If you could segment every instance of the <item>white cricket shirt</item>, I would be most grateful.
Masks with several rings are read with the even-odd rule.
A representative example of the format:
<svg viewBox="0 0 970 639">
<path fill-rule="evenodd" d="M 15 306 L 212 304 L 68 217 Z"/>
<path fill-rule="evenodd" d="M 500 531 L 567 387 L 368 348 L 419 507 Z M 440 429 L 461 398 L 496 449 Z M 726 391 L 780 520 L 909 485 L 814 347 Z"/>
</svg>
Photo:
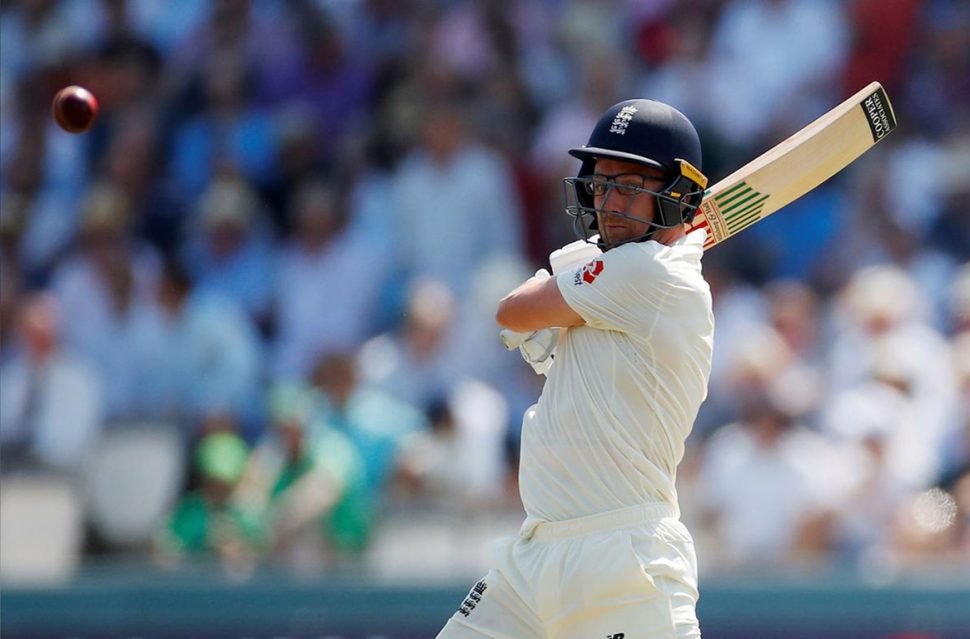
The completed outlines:
<svg viewBox="0 0 970 639">
<path fill-rule="evenodd" d="M 549 521 L 569 519 L 655 501 L 670 502 L 676 509 L 675 473 L 684 451 L 684 444 L 707 390 L 713 343 L 713 319 L 710 289 L 700 272 L 704 231 L 696 231 L 669 247 L 655 242 L 628 243 L 604 253 L 584 266 L 558 274 L 557 282 L 566 303 L 585 319 L 587 325 L 562 331 L 554 361 L 538 403 L 524 413 L 519 476 L 521 496 L 528 518 Z"/>
</svg>

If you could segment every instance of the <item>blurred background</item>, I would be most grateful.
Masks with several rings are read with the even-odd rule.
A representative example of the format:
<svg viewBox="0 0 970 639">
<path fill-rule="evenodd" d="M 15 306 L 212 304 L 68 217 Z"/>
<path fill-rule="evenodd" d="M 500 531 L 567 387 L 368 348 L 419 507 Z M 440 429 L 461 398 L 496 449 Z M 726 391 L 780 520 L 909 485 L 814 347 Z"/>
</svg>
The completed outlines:
<svg viewBox="0 0 970 639">
<path fill-rule="evenodd" d="M 485 569 L 484 542 L 519 528 L 516 465 L 521 413 L 537 398 L 543 379 L 500 345 L 493 317 L 496 301 L 574 237 L 562 206 L 562 178 L 579 170 L 566 149 L 584 143 L 599 113 L 621 99 L 644 96 L 672 103 L 692 119 L 703 138 L 705 172 L 715 183 L 875 79 L 886 87 L 901 125 L 893 135 L 830 182 L 703 257 L 717 320 L 714 373 L 678 478 L 683 515 L 699 546 L 704 637 L 970 638 L 970 4 L 962 0 L 427 0 L 3 0 L 0 7 L 0 624 L 4 637 L 426 637 L 434 635 Z M 67 135 L 50 118 L 50 98 L 68 83 L 89 87 L 103 108 L 92 131 Z"/>
</svg>

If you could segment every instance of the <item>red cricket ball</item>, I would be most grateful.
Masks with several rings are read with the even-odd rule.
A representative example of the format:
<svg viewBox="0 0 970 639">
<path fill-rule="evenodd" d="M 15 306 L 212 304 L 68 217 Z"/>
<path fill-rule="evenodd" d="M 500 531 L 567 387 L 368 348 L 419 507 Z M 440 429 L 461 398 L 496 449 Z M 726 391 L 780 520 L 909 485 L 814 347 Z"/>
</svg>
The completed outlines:
<svg viewBox="0 0 970 639">
<path fill-rule="evenodd" d="M 90 129 L 98 114 L 99 108 L 97 100 L 91 92 L 80 86 L 73 85 L 62 89 L 55 95 L 52 106 L 53 117 L 61 128 L 71 133 L 80 133 Z"/>
</svg>

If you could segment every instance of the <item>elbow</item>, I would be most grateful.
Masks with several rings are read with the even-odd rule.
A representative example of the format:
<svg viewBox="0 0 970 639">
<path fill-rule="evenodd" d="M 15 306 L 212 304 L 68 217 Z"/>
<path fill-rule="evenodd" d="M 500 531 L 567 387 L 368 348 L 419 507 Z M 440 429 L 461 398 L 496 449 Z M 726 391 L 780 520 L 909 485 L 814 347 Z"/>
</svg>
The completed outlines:
<svg viewBox="0 0 970 639">
<path fill-rule="evenodd" d="M 505 296 L 499 303 L 495 316 L 496 323 L 500 326 L 507 329 L 518 332 L 523 332 L 532 330 L 531 328 L 523 324 L 521 314 L 516 312 L 516 305 L 511 296 Z"/>
<path fill-rule="evenodd" d="M 495 320 L 498 325 L 504 328 L 511 328 L 508 322 L 512 321 L 511 314 L 508 302 L 508 296 L 499 302 L 495 315 Z"/>
</svg>

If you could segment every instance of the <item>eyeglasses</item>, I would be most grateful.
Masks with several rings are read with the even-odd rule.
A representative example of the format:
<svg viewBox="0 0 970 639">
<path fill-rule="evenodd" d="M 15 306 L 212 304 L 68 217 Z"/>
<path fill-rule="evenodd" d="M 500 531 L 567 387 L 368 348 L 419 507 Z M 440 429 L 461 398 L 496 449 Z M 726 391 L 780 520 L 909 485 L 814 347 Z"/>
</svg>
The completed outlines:
<svg viewBox="0 0 970 639">
<path fill-rule="evenodd" d="M 656 193 L 656 189 L 646 188 L 650 186 L 659 187 L 663 185 L 663 179 L 659 177 L 647 176 L 635 173 L 608 176 L 595 174 L 579 179 L 587 193 L 594 196 L 604 196 L 613 188 L 623 196 L 630 197 L 640 193 Z"/>
</svg>

